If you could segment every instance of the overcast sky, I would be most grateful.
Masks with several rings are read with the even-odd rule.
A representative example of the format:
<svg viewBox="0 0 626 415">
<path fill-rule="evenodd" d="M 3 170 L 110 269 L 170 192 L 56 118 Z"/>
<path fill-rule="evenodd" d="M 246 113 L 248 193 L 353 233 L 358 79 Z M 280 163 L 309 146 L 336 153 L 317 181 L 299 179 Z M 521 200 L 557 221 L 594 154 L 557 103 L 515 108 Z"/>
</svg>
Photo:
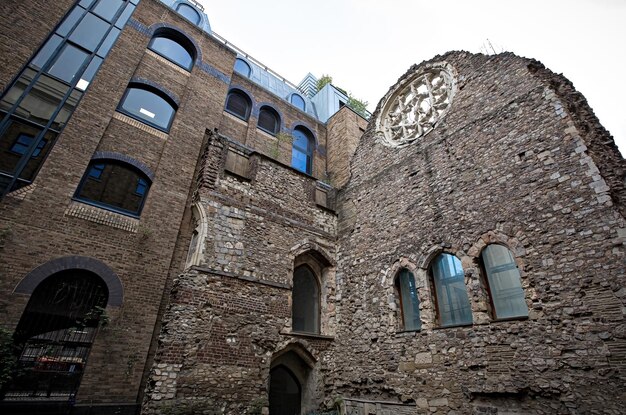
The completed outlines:
<svg viewBox="0 0 626 415">
<path fill-rule="evenodd" d="M 229 0 L 200 0 L 204 5 L 213 30 L 296 85 L 309 71 L 319 78 L 323 74 L 332 75 L 334 84 L 369 102 L 372 111 L 380 99 L 409 66 L 451 50 L 484 51 L 490 41 L 496 51 L 511 51 L 521 56 L 537 59 L 553 71 L 564 74 L 586 98 L 603 125 L 612 134 L 622 153 L 626 155 L 626 111 L 622 102 L 626 96 L 625 70 L 626 66 L 626 0 L 320 0 L 314 1 L 274 0 L 259 1 Z"/>
</svg>

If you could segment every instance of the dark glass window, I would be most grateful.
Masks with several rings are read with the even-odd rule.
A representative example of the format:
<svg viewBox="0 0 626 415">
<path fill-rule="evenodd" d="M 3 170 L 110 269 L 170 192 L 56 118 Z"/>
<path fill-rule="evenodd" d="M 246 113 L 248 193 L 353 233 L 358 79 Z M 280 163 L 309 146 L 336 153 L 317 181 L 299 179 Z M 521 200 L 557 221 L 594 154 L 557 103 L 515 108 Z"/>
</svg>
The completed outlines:
<svg viewBox="0 0 626 415">
<path fill-rule="evenodd" d="M 72 45 L 67 43 L 61 52 L 57 57 L 53 65 L 48 71 L 48 73 L 70 84 L 71 84 L 86 60 L 90 56 L 87 52 Z"/>
<path fill-rule="evenodd" d="M 293 132 L 292 163 L 292 167 L 311 175 L 312 170 L 313 150 L 313 138 L 311 133 L 307 130 L 301 127 L 297 127 Z"/>
<path fill-rule="evenodd" d="M 131 165 L 111 160 L 99 160 L 91 162 L 76 193 L 76 199 L 123 213 L 137 216 L 140 214 L 150 186 L 150 180 L 140 171 Z"/>
<path fill-rule="evenodd" d="M 11 149 L 12 152 L 22 155 L 26 154 L 32 144 L 35 137 L 27 134 L 20 134 Z M 38 157 L 43 149 L 47 143 L 46 139 L 42 139 L 37 145 L 34 150 L 31 156 L 33 158 Z"/>
<path fill-rule="evenodd" d="M 280 119 L 278 113 L 273 109 L 267 106 L 262 106 L 259 112 L 258 123 L 258 127 L 263 130 L 273 135 L 278 134 L 280 127 Z"/>
<path fill-rule="evenodd" d="M 296 94 L 292 94 L 291 97 L 291 103 L 295 106 L 303 111 L 305 111 L 306 105 L 305 101 L 300 95 Z"/>
<path fill-rule="evenodd" d="M 123 97 L 118 109 L 130 116 L 164 131 L 169 131 L 170 126 L 176 111 L 176 105 L 163 95 L 158 93 L 139 84 L 131 84 Z"/>
<path fill-rule="evenodd" d="M 244 120 L 247 120 L 250 114 L 251 105 L 251 101 L 249 97 L 241 91 L 237 90 L 231 90 L 227 96 L 226 105 L 226 111 Z"/>
<path fill-rule="evenodd" d="M 525 299 L 524 291 L 521 284 L 520 274 L 512 254 L 506 247 L 499 245 L 489 245 L 481 252 L 481 259 L 487 278 L 488 287 L 490 294 L 494 317 L 500 319 L 523 317 L 528 317 L 528 308 Z"/>
<path fill-rule="evenodd" d="M 153 51 L 169 60 L 170 61 L 190 71 L 194 62 L 194 54 L 185 46 L 166 34 L 153 37 L 148 47 Z"/>
<path fill-rule="evenodd" d="M 108 301 L 108 288 L 102 279 L 96 274 L 80 269 L 72 269 L 53 274 L 41 282 L 33 292 L 15 331 L 14 343 L 20 352 L 15 376 L 5 391 L 4 397 L 8 400 L 66 400 L 76 394 L 87 361 L 91 346 L 96 336 L 101 318 Z"/>
<path fill-rule="evenodd" d="M 234 69 L 236 72 L 246 77 L 250 77 L 251 73 L 251 68 L 249 64 L 242 59 L 238 58 L 237 58 L 235 62 Z"/>
<path fill-rule="evenodd" d="M 419 300 L 414 275 L 406 269 L 402 269 L 398 275 L 396 282 L 396 288 L 399 294 L 403 326 L 403 330 L 409 331 L 420 330 L 421 324 L 419 309 Z"/>
<path fill-rule="evenodd" d="M 471 308 L 464 280 L 464 272 L 460 260 L 455 256 L 447 253 L 443 253 L 438 255 L 432 263 L 431 270 L 436 294 L 438 318 L 441 326 L 467 325 L 473 323 Z"/>
<path fill-rule="evenodd" d="M 197 25 L 200 23 L 201 17 L 200 19 L 200 15 L 192 6 L 185 4 L 179 4 L 176 11 L 188 20 Z"/>
<path fill-rule="evenodd" d="M 319 285 L 316 277 L 311 269 L 307 265 L 303 265 L 296 268 L 293 279 L 292 302 L 292 329 L 295 331 L 311 333 L 319 333 L 319 316 L 320 298 Z"/>
</svg>

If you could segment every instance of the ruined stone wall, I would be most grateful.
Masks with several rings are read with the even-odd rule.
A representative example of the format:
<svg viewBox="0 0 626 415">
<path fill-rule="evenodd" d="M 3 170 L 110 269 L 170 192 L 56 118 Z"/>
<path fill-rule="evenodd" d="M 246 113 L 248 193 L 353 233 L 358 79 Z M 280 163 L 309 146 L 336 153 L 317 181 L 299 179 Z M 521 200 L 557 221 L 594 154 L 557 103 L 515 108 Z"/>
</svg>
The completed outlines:
<svg viewBox="0 0 626 415">
<path fill-rule="evenodd" d="M 195 197 L 206 215 L 206 238 L 201 243 L 203 253 L 195 263 L 188 263 L 188 270 L 176 279 L 162 327 L 157 355 L 150 378 L 144 413 L 160 413 L 170 407 L 194 407 L 236 414 L 267 406 L 269 372 L 276 356 L 293 349 L 309 359 L 308 405 L 310 409 L 316 409 L 323 399 L 322 354 L 328 347 L 337 328 L 334 310 L 334 266 L 336 227 L 336 215 L 332 211 L 316 204 L 315 193 L 318 183 L 312 177 L 296 171 L 214 132 L 209 137 L 199 181 L 201 185 Z M 305 335 L 293 333 L 291 329 L 291 292 L 294 263 L 304 256 L 324 270 L 318 274 L 322 287 L 321 335 Z M 247 167 L 234 173 L 228 160 L 231 150 L 244 159 Z"/>
<path fill-rule="evenodd" d="M 375 138 L 373 120 L 352 158 L 352 178 L 339 196 L 339 240 L 337 262 L 337 309 L 338 331 L 330 350 L 331 361 L 326 382 L 326 396 L 417 405 L 417 413 L 619 413 L 623 410 L 626 332 L 624 323 L 625 221 L 611 196 L 611 179 L 602 172 L 620 168 L 617 163 L 599 168 L 589 151 L 588 135 L 580 131 L 576 114 L 571 113 L 567 96 L 560 95 L 538 76 L 530 61 L 510 55 L 482 56 L 459 52 L 432 59 L 450 63 L 456 72 L 457 91 L 447 115 L 437 123 L 433 131 L 404 147 L 392 149 Z M 508 246 L 516 259 L 529 312 L 528 319 L 494 321 L 479 261 L 480 251 L 490 242 Z M 438 326 L 429 263 L 440 251 L 456 255 L 462 262 L 473 318 L 472 326 L 443 328 Z M 403 331 L 393 279 L 401 268 L 408 268 L 415 276 L 420 305 L 421 331 Z M 607 134 L 594 139 L 612 143 Z M 419 69 L 414 66 L 404 77 Z"/>
<path fill-rule="evenodd" d="M 330 181 L 334 187 L 339 188 L 343 187 L 348 181 L 350 177 L 350 163 L 359 141 L 367 126 L 367 121 L 348 107 L 344 106 L 328 120 L 327 125 L 328 159 L 327 163 L 328 175 Z"/>
</svg>

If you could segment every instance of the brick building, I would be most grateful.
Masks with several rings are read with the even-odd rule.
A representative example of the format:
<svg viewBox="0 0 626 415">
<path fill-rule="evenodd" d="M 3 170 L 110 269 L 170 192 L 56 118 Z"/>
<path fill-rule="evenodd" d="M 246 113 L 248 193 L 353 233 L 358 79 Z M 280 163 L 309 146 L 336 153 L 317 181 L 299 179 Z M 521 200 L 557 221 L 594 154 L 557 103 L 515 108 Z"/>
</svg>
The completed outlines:
<svg viewBox="0 0 626 415">
<path fill-rule="evenodd" d="M 621 413 L 625 400 L 626 327 L 625 322 L 626 165 L 614 143 L 570 82 L 534 61 L 507 54 L 488 56 L 454 51 L 410 68 L 382 99 L 369 121 L 346 105 L 348 96 L 331 84 L 318 91 L 310 73 L 298 88 L 213 32 L 200 5 L 184 0 L 23 0 L 2 2 L 0 137 L 0 326 L 13 337 L 17 359 L 13 378 L 2 386 L 2 413 L 246 413 L 295 414 L 331 409 L 350 414 L 485 413 Z"/>
</svg>

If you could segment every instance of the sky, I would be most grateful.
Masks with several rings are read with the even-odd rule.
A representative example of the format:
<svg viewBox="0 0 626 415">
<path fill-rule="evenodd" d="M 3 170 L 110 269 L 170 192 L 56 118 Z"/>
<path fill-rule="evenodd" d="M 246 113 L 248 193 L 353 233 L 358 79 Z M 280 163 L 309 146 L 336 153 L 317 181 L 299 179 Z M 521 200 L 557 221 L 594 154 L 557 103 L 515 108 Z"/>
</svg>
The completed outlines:
<svg viewBox="0 0 626 415">
<path fill-rule="evenodd" d="M 327 0 L 305 1 L 283 0 L 198 0 L 204 5 L 212 30 L 295 84 L 310 72 L 318 78 L 325 74 L 332 75 L 333 84 L 351 92 L 354 96 L 368 102 L 371 111 L 387 91 L 410 66 L 451 50 L 463 50 L 476 53 L 488 51 L 510 51 L 525 57 L 537 59 L 554 72 L 564 74 L 585 97 L 603 125 L 613 136 L 622 154 L 626 154 L 626 111 L 621 103 L 626 95 L 626 0 Z"/>
</svg>

